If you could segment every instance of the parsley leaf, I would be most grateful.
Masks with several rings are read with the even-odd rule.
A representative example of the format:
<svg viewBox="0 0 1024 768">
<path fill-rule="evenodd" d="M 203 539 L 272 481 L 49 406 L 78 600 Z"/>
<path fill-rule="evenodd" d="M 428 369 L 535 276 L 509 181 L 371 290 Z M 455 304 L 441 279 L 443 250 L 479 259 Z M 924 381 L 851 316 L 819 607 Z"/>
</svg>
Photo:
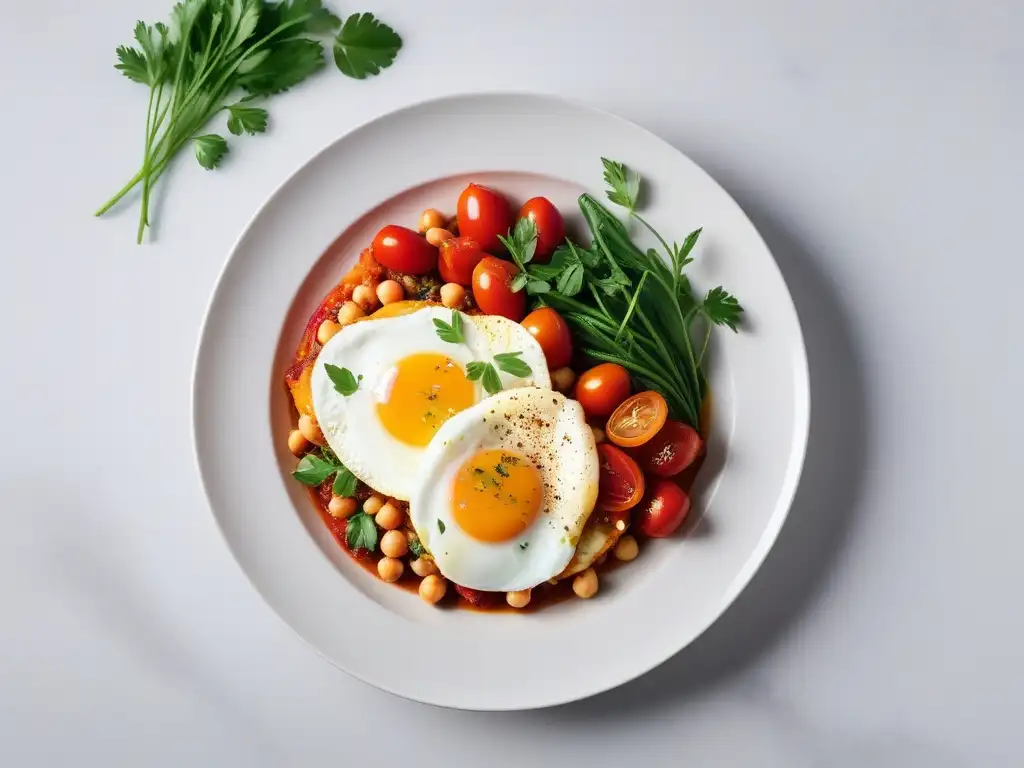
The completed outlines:
<svg viewBox="0 0 1024 768">
<path fill-rule="evenodd" d="M 402 46 L 402 39 L 391 27 L 376 19 L 372 13 L 357 13 L 346 19 L 334 42 L 334 56 L 337 67 L 345 75 L 358 79 L 364 79 L 368 76 L 379 74 L 381 70 L 391 65 Z"/>
<path fill-rule="evenodd" d="M 196 158 L 201 166 L 208 170 L 216 168 L 229 150 L 227 142 L 222 136 L 215 134 L 206 134 L 195 138 L 194 142 Z"/>
<path fill-rule="evenodd" d="M 286 0 L 275 5 L 267 4 L 257 34 L 261 31 L 268 32 L 285 24 L 292 25 L 282 34 L 290 38 L 304 33 L 319 34 L 334 32 L 341 24 L 340 19 L 329 10 L 324 8 L 321 0 Z"/>
<path fill-rule="evenodd" d="M 607 191 L 607 196 L 610 201 L 628 209 L 631 213 L 636 207 L 639 193 L 640 183 L 640 176 L 631 172 L 621 163 L 609 160 L 602 157 L 601 161 L 604 168 L 603 178 L 611 189 Z"/>
<path fill-rule="evenodd" d="M 562 294 L 569 297 L 574 296 L 580 292 L 583 286 L 583 282 L 584 272 L 582 264 L 577 262 L 568 267 L 559 277 L 557 281 L 557 290 Z"/>
<path fill-rule="evenodd" d="M 306 454 L 298 464 L 296 470 L 292 473 L 294 478 L 305 485 L 312 487 L 317 487 L 327 480 L 329 476 L 339 470 L 337 465 L 314 454 Z"/>
<path fill-rule="evenodd" d="M 539 279 L 533 279 L 531 278 L 527 284 L 527 290 L 528 294 L 533 295 L 547 293 L 551 290 L 549 285 L 546 281 Z"/>
<path fill-rule="evenodd" d="M 227 107 L 229 114 L 227 125 L 228 130 L 235 135 L 240 135 L 244 132 L 249 135 L 265 132 L 268 121 L 268 113 L 266 109 L 255 107 L 247 107 L 240 103 Z"/>
<path fill-rule="evenodd" d="M 352 472 L 343 465 L 338 464 L 337 471 L 332 488 L 332 492 L 335 496 L 346 497 L 354 497 L 358 484 L 358 480 Z"/>
<path fill-rule="evenodd" d="M 121 46 L 116 49 L 116 54 L 119 61 L 114 67 L 119 70 L 127 77 L 136 82 L 149 85 L 151 82 L 147 59 L 144 54 L 137 49 L 129 46 Z"/>
<path fill-rule="evenodd" d="M 346 539 L 349 549 L 353 550 L 364 549 L 372 553 L 377 549 L 378 535 L 377 528 L 373 519 L 363 511 L 360 511 L 348 519 L 346 527 Z"/>
<path fill-rule="evenodd" d="M 334 385 L 335 390 L 344 396 L 349 396 L 356 392 L 363 377 L 360 374 L 357 379 L 348 368 L 339 367 L 329 363 L 325 363 L 325 368 L 328 375 Z"/>
<path fill-rule="evenodd" d="M 527 286 L 530 280 L 530 276 L 527 272 L 521 271 L 513 279 L 509 284 L 509 288 L 513 293 L 517 293 Z"/>
<path fill-rule="evenodd" d="M 484 388 L 488 393 L 492 395 L 502 390 L 502 386 L 500 378 L 493 365 L 488 363 L 483 373 L 482 382 Z"/>
<path fill-rule="evenodd" d="M 531 264 L 528 269 L 530 276 L 536 279 L 545 281 L 557 278 L 575 258 L 572 254 L 568 247 L 563 245 L 558 248 L 552 255 L 551 260 L 546 264 Z"/>
<path fill-rule="evenodd" d="M 446 528 L 444 523 L 441 519 L 437 519 L 437 523 L 439 531 L 442 535 L 445 532 Z"/>
<path fill-rule="evenodd" d="M 513 261 L 519 268 L 521 272 L 526 270 L 526 265 L 531 262 L 535 254 L 538 238 L 538 231 L 534 220 L 527 217 L 519 219 L 507 237 L 499 235 L 499 239 L 506 248 Z"/>
<path fill-rule="evenodd" d="M 303 38 L 287 39 L 272 47 L 257 63 L 238 77 L 238 84 L 252 95 L 271 95 L 285 91 L 295 86 L 325 66 L 323 46 L 320 42 Z"/>
<path fill-rule="evenodd" d="M 442 320 L 438 318 L 433 318 L 433 323 L 436 329 L 436 333 L 440 339 L 448 343 L 457 344 L 464 342 L 463 323 L 461 313 L 456 310 L 452 310 L 451 323 L 446 323 Z"/>
<path fill-rule="evenodd" d="M 701 306 L 701 310 L 708 320 L 717 325 L 729 327 L 732 331 L 737 332 L 737 325 L 744 310 L 736 298 L 719 286 L 708 292 Z"/>
<path fill-rule="evenodd" d="M 501 353 L 495 355 L 494 360 L 502 371 L 518 378 L 524 378 L 532 374 L 532 369 L 526 362 L 521 359 L 522 351 Z"/>
</svg>

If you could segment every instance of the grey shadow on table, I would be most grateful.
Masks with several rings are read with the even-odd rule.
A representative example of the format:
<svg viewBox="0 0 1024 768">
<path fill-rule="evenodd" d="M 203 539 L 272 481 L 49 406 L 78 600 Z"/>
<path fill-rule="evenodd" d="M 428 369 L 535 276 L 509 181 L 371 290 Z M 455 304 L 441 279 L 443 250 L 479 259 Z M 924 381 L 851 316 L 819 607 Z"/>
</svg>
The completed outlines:
<svg viewBox="0 0 1024 768">
<path fill-rule="evenodd" d="M 535 714 L 538 718 L 593 721 L 643 718 L 744 670 L 783 639 L 789 629 L 822 598 L 823 590 L 850 531 L 861 490 L 870 426 L 869 391 L 861 355 L 843 302 L 842 291 L 822 269 L 822 262 L 779 221 L 759 209 L 754 201 L 739 200 L 766 241 L 787 281 L 800 317 L 808 353 L 812 404 L 808 449 L 800 485 L 788 519 L 773 550 L 752 582 L 720 619 L 687 648 L 642 677 L 626 685 L 589 699 Z"/>
</svg>

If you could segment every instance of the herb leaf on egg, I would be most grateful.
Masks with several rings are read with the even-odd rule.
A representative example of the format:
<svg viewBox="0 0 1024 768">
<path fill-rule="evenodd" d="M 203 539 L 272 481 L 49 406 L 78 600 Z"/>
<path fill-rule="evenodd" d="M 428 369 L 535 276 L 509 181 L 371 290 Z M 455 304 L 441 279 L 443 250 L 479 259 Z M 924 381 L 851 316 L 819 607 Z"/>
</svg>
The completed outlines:
<svg viewBox="0 0 1024 768">
<path fill-rule="evenodd" d="M 524 378 L 532 374 L 532 369 L 526 362 L 521 359 L 522 351 L 517 352 L 499 353 L 494 356 L 494 360 L 502 371 L 518 378 Z"/>
<path fill-rule="evenodd" d="M 438 528 L 440 533 L 443 534 L 444 533 L 446 528 L 444 522 L 438 518 L 437 522 Z"/>
<path fill-rule="evenodd" d="M 373 519 L 364 512 L 360 511 L 348 519 L 346 527 L 346 542 L 351 550 L 364 549 L 373 553 L 377 548 L 378 538 L 377 528 Z"/>
<path fill-rule="evenodd" d="M 471 381 L 475 381 L 480 380 L 484 388 L 488 393 L 493 395 L 502 390 L 502 386 L 500 378 L 497 372 L 492 364 L 479 361 L 474 361 L 467 364 L 466 369 L 466 378 Z"/>
<path fill-rule="evenodd" d="M 329 377 L 334 385 L 336 391 L 346 397 L 352 395 L 356 392 L 363 377 L 360 374 L 357 378 L 348 368 L 339 367 L 329 363 L 325 363 L 325 368 Z"/>
<path fill-rule="evenodd" d="M 439 318 L 434 318 L 433 323 L 436 329 L 436 333 L 441 340 L 448 343 L 457 344 L 464 342 L 463 323 L 461 314 L 456 310 L 452 310 L 452 314 L 451 323 L 446 323 Z"/>
</svg>

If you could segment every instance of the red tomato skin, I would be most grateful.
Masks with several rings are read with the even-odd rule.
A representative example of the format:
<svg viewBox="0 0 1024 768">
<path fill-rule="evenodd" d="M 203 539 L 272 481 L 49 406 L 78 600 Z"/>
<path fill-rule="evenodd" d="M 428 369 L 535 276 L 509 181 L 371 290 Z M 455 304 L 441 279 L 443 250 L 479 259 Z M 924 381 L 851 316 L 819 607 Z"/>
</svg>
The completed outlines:
<svg viewBox="0 0 1024 768">
<path fill-rule="evenodd" d="M 471 285 L 474 268 L 486 255 L 474 239 L 462 236 L 450 239 L 442 243 L 439 251 L 438 268 L 441 278 L 446 282 L 452 282 L 465 286 Z"/>
<path fill-rule="evenodd" d="M 377 262 L 391 270 L 406 273 L 420 275 L 433 271 L 437 264 L 438 250 L 433 246 L 420 234 L 410 229 L 396 225 L 387 225 L 378 232 L 372 243 L 373 255 Z"/>
<path fill-rule="evenodd" d="M 512 280 L 519 271 L 515 265 L 492 256 L 486 256 L 474 268 L 472 278 L 473 297 L 479 309 L 486 314 L 503 316 L 516 322 L 520 321 L 525 313 L 526 290 L 513 293 L 509 285 Z"/>
<path fill-rule="evenodd" d="M 667 537 L 676 531 L 686 518 L 690 509 L 690 498 L 673 480 L 659 479 L 652 486 L 647 497 L 642 504 L 635 519 L 636 524 L 641 532 L 648 537 L 657 538 Z"/>
<path fill-rule="evenodd" d="M 630 509 L 640 503 L 645 489 L 645 479 L 642 472 L 630 456 L 617 447 L 608 443 L 602 443 L 597 446 L 601 471 L 596 508 L 603 511 L 620 512 Z M 626 484 L 623 489 L 623 478 Z"/>
<path fill-rule="evenodd" d="M 577 381 L 573 397 L 579 401 L 588 417 L 608 417 L 630 394 L 632 386 L 628 372 L 623 367 L 613 363 L 602 363 L 584 372 Z"/>
<path fill-rule="evenodd" d="M 565 231 L 564 220 L 560 212 L 546 197 L 534 197 L 527 201 L 520 210 L 519 219 L 527 218 L 532 219 L 537 228 L 538 236 L 537 245 L 533 260 L 539 263 L 545 263 L 549 262 L 553 253 L 565 240 Z"/>
<path fill-rule="evenodd" d="M 670 419 L 650 441 L 634 449 L 632 453 L 644 470 L 661 477 L 671 477 L 677 475 L 688 467 L 696 460 L 703 448 L 703 442 L 696 430 L 690 425 Z"/>
<path fill-rule="evenodd" d="M 532 312 L 522 321 L 522 325 L 540 343 L 550 369 L 557 369 L 567 366 L 571 360 L 572 354 L 572 337 L 568 325 L 557 311 L 549 307 L 543 307 Z"/>
<path fill-rule="evenodd" d="M 504 247 L 498 239 L 499 235 L 506 236 L 513 225 L 512 211 L 506 199 L 500 194 L 488 188 L 475 184 L 470 184 L 460 195 L 457 206 L 457 220 L 460 235 L 470 237 L 477 241 L 483 250 L 495 254 L 505 253 Z"/>
</svg>

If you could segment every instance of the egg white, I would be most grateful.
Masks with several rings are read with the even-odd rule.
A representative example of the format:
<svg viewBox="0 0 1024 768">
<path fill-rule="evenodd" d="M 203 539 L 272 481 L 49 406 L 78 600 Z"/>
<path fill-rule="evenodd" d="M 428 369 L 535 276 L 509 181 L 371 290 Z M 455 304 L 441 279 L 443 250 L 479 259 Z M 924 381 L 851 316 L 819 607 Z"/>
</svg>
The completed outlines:
<svg viewBox="0 0 1024 768">
<path fill-rule="evenodd" d="M 531 588 L 561 573 L 572 559 L 578 539 L 594 507 L 598 491 L 599 463 L 594 437 L 579 403 L 551 390 L 527 387 L 498 393 L 449 419 L 431 440 L 410 500 L 410 519 L 422 543 L 432 555 L 441 573 L 455 584 L 486 591 L 509 591 Z M 539 471 L 544 486 L 541 510 L 533 524 L 515 539 L 498 543 L 478 541 L 461 529 L 452 512 L 452 490 L 458 469 L 477 452 L 498 448 L 525 455 Z"/>
<path fill-rule="evenodd" d="M 490 361 L 496 353 L 521 352 L 521 359 L 532 368 L 531 376 L 520 378 L 498 371 L 504 389 L 526 386 L 551 387 L 550 379 L 543 351 L 533 336 L 517 323 L 499 316 L 473 316 L 462 314 L 465 343 L 455 344 L 441 340 L 432 321 L 436 318 L 450 323 L 453 310 L 436 307 L 427 307 L 406 315 L 361 321 L 344 327 L 322 349 L 315 363 L 311 381 L 314 413 L 328 444 L 344 465 L 365 483 L 378 492 L 402 500 L 409 500 L 426 448 L 403 443 L 386 430 L 377 416 L 377 396 L 386 376 L 401 359 L 417 353 L 434 352 L 445 355 L 464 368 L 471 361 Z M 327 374 L 326 363 L 349 369 L 354 376 L 362 376 L 358 389 L 348 397 L 340 394 Z M 479 381 L 475 383 L 475 402 L 483 400 L 488 395 Z"/>
</svg>

